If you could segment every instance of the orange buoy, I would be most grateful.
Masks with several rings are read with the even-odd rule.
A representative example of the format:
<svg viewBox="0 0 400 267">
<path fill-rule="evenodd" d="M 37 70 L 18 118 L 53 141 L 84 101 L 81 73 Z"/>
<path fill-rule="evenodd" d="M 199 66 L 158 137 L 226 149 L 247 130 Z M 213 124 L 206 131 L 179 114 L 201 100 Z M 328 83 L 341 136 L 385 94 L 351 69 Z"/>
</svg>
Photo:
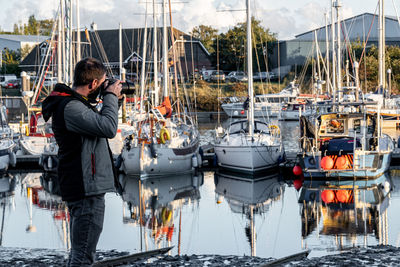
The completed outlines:
<svg viewBox="0 0 400 267">
<path fill-rule="evenodd" d="M 326 203 L 330 203 L 334 202 L 335 198 L 335 195 L 333 191 L 331 190 L 324 190 L 321 194 L 321 199 Z"/>
<path fill-rule="evenodd" d="M 329 156 L 324 156 L 326 157 L 323 157 L 320 163 L 322 169 L 326 170 L 330 170 L 331 169 L 334 167 L 334 163 L 333 159 Z"/>
<path fill-rule="evenodd" d="M 337 190 L 336 193 L 336 197 L 339 202 L 344 203 L 348 203 L 351 195 L 351 191 L 349 190 Z"/>
<path fill-rule="evenodd" d="M 348 165 L 348 163 L 347 159 L 345 155 L 342 156 L 337 158 L 335 168 L 338 169 L 346 169 L 347 165 Z"/>
<path fill-rule="evenodd" d="M 299 191 L 302 186 L 303 182 L 301 179 L 297 179 L 293 181 L 294 188 L 298 191 Z"/>
<path fill-rule="evenodd" d="M 302 174 L 303 172 L 302 173 L 302 169 L 299 165 L 295 165 L 293 169 L 293 174 L 296 176 L 298 176 Z"/>
</svg>

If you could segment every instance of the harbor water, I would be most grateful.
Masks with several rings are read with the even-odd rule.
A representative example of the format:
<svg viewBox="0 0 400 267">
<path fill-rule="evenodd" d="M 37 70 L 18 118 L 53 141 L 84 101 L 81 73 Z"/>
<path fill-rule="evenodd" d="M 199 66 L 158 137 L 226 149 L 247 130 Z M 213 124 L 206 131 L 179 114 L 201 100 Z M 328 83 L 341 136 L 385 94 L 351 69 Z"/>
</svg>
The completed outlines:
<svg viewBox="0 0 400 267">
<path fill-rule="evenodd" d="M 356 185 L 366 197 L 359 197 L 365 202 L 360 215 L 354 204 L 353 209 L 340 205 L 332 211 L 317 202 L 307 206 L 291 175 L 285 176 L 277 171 L 266 173 L 251 177 L 215 169 L 206 169 L 193 174 L 143 179 L 120 175 L 120 181 L 124 189 L 122 196 L 112 193 L 106 194 L 106 210 L 103 230 L 98 245 L 98 249 L 137 252 L 172 246 L 171 255 L 195 254 L 250 255 L 266 258 L 279 258 L 309 249 L 312 257 L 334 254 L 353 247 L 364 247 L 372 245 L 386 244 L 398 247 L 400 243 L 399 211 L 400 205 L 400 171 L 392 170 L 386 175 L 375 180 L 367 180 Z M 0 180 L 1 191 L 0 228 L 0 246 L 8 247 L 38 248 L 67 250 L 70 245 L 68 239 L 67 211 L 60 199 L 45 192 L 42 186 L 44 181 L 48 181 L 48 177 L 41 173 L 14 172 Z M 299 131 L 297 122 L 282 122 L 280 126 L 286 151 L 297 152 Z M 203 145 L 211 141 L 213 129 L 217 126 L 216 122 L 200 124 Z M 368 201 L 369 192 L 375 192 L 372 187 L 387 193 L 375 201 Z"/>
</svg>

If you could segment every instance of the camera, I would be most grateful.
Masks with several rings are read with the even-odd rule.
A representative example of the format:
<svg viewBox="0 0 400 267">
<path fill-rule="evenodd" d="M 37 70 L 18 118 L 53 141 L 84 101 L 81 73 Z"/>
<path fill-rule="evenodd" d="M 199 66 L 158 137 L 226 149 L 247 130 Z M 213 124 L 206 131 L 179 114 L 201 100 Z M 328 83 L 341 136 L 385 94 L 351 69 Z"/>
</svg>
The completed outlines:
<svg viewBox="0 0 400 267">
<path fill-rule="evenodd" d="M 134 94 L 135 92 L 135 84 L 132 82 L 127 82 L 129 81 L 123 82 L 121 81 L 122 88 L 121 92 L 121 96 L 123 94 Z M 101 84 L 100 89 L 100 95 L 103 96 L 107 88 L 119 80 L 112 78 L 108 78 Z"/>
</svg>

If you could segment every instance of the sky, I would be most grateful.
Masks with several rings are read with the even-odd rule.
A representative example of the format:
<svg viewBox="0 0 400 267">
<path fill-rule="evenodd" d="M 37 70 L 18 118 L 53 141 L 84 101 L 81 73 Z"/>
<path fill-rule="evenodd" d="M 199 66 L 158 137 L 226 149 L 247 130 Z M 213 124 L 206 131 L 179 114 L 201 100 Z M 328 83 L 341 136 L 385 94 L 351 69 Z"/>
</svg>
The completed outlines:
<svg viewBox="0 0 400 267">
<path fill-rule="evenodd" d="M 324 13 L 330 10 L 331 0 L 251 0 L 252 10 L 254 16 L 261 21 L 263 26 L 268 28 L 277 35 L 279 39 L 292 39 L 296 35 L 324 25 L 325 21 Z M 216 28 L 223 33 L 236 24 L 245 20 L 245 0 L 173 0 L 172 9 L 173 27 L 188 33 L 196 26 L 203 24 Z M 144 27 L 145 20 L 146 0 L 80 0 L 80 9 L 81 27 L 89 27 L 92 22 L 96 23 L 99 29 L 116 29 L 121 22 L 123 28 Z M 60 0 L 0 0 L 0 26 L 2 30 L 12 31 L 14 23 L 26 23 L 30 15 L 34 14 L 37 19 L 54 18 Z M 374 13 L 379 0 L 342 0 L 343 19 L 366 12 Z M 396 15 L 396 8 L 400 9 L 400 4 L 398 0 L 395 8 L 393 4 L 395 0 L 385 2 L 385 14 L 390 15 Z M 152 14 L 152 8 L 151 0 L 147 0 L 148 12 Z M 152 15 L 148 15 L 148 25 L 153 26 Z M 161 5 L 157 5 L 157 13 L 161 13 Z M 161 15 L 159 14 L 157 23 L 161 24 Z M 162 0 L 156 0 L 159 4 Z"/>
</svg>

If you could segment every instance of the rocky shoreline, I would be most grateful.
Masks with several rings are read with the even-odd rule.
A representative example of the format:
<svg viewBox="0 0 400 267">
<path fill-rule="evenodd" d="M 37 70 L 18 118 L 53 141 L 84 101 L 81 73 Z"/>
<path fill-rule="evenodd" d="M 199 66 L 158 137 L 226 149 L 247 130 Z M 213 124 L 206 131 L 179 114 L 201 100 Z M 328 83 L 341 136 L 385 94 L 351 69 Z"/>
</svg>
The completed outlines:
<svg viewBox="0 0 400 267">
<path fill-rule="evenodd" d="M 392 246 L 376 246 L 364 248 L 355 248 L 345 252 L 338 254 L 289 262 L 284 265 L 288 266 L 346 266 L 350 265 L 357 266 L 395 266 L 400 265 L 400 249 Z M 120 266 L 219 266 L 261 266 L 270 262 L 275 259 L 246 256 L 199 255 L 188 255 L 174 256 L 164 255 L 145 260 L 140 260 L 133 263 L 125 264 Z M 46 249 L 8 248 L 1 247 L 0 250 L 0 266 L 35 266 L 39 267 L 44 266 L 64 266 L 66 261 L 67 255 L 65 251 Z M 129 253 L 110 250 L 112 251 L 98 251 L 98 260 L 127 255 Z"/>
</svg>

